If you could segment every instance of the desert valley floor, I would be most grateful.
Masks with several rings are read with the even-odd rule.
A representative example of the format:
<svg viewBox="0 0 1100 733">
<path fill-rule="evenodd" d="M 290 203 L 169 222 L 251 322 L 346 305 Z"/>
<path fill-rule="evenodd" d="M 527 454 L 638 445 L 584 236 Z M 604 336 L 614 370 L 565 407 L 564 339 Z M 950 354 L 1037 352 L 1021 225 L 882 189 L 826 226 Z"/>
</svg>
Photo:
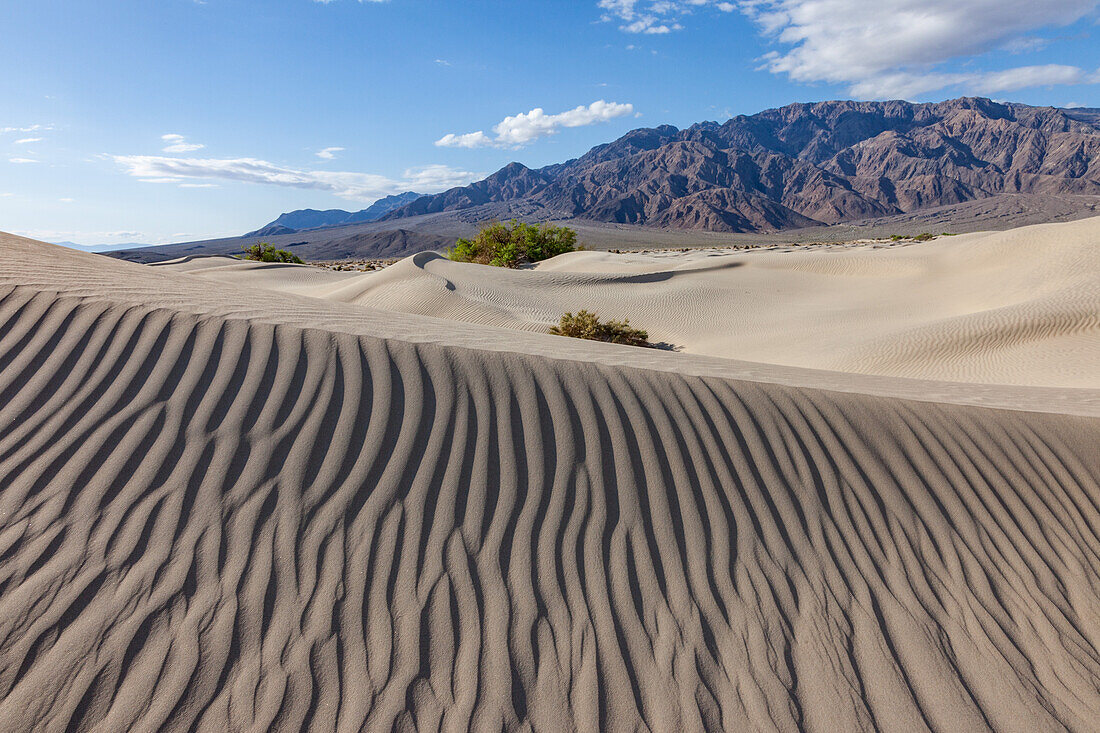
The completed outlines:
<svg viewBox="0 0 1100 733">
<path fill-rule="evenodd" d="M 373 274 L 210 258 L 139 265 L 0 234 L 0 730 L 1004 730 L 1095 730 L 1100 714 L 1100 218 L 893 247 L 795 248 L 790 252 L 572 253 L 517 272 L 460 264 L 423 252 Z M 563 312 L 583 308 L 632 321 L 671 350 L 596 344 L 544 334 Z"/>
</svg>

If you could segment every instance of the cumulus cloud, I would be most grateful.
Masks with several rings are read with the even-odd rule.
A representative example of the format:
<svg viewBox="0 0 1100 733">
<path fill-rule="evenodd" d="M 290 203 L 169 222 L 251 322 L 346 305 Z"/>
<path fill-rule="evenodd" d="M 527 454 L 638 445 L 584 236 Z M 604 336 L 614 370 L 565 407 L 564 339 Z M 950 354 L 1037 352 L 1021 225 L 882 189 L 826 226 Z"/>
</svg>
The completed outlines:
<svg viewBox="0 0 1100 733">
<path fill-rule="evenodd" d="M 432 192 L 467 184 L 485 175 L 438 165 L 407 169 L 400 180 L 368 173 L 299 170 L 252 158 L 219 159 L 215 158 L 184 158 L 137 155 L 115 155 L 110 157 L 128 174 L 147 182 L 189 183 L 197 179 L 223 180 L 325 191 L 344 198 L 368 201 L 408 190 Z"/>
<path fill-rule="evenodd" d="M 166 144 L 162 151 L 172 153 L 185 153 L 192 152 L 206 147 L 202 144 L 188 142 L 184 136 L 179 134 L 165 134 L 160 137 Z"/>
<path fill-rule="evenodd" d="M 337 147 L 328 147 L 321 150 L 316 153 L 316 157 L 326 160 L 331 160 L 335 158 L 336 154 L 345 150 L 343 147 Z"/>
<path fill-rule="evenodd" d="M 474 148 L 490 146 L 494 144 L 493 139 L 481 131 L 471 133 L 461 134 L 448 133 L 434 143 L 437 147 L 446 147 Z"/>
<path fill-rule="evenodd" d="M 435 146 L 472 148 L 481 147 L 520 147 L 540 138 L 555 134 L 562 128 L 574 128 L 603 122 L 634 113 L 633 105 L 598 100 L 587 106 L 582 105 L 562 113 L 547 115 L 542 108 L 535 108 L 528 112 L 506 117 L 493 128 L 494 138 L 481 131 L 463 134 L 449 133 L 435 142 Z"/>
<path fill-rule="evenodd" d="M 741 0 L 739 7 L 765 34 L 787 49 L 764 56 L 764 68 L 799 82 L 828 82 L 848 85 L 854 95 L 865 98 L 910 97 L 954 86 L 982 94 L 1040 85 L 1089 83 L 1095 81 L 1095 74 L 1077 67 L 1053 65 L 1028 66 L 987 73 L 945 69 L 946 63 L 967 59 L 996 49 L 1041 47 L 1031 34 L 1053 27 L 1068 25 L 1096 12 L 1100 0 L 854 0 Z"/>
</svg>

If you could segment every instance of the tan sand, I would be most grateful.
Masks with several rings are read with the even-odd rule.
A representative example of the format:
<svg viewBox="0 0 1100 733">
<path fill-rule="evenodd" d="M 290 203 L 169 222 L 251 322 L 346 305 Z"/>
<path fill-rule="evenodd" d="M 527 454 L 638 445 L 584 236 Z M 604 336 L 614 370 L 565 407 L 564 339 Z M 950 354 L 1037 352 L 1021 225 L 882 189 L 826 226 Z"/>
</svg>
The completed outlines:
<svg viewBox="0 0 1100 733">
<path fill-rule="evenodd" d="M 719 253 L 714 251 L 643 255 L 584 252 L 557 257 L 528 272 L 464 265 L 424 252 L 379 273 L 336 273 L 311 268 L 259 265 L 220 258 L 161 264 L 165 268 L 237 284 L 247 284 L 385 309 L 517 329 L 545 331 L 565 312 L 584 308 L 646 328 L 653 339 L 677 346 L 685 352 L 758 362 L 861 373 L 1000 384 L 1100 387 L 1100 217 L 1073 223 L 1036 226 L 1005 232 L 963 235 L 905 247 L 842 249 L 811 247 L 792 252 Z"/>
<path fill-rule="evenodd" d="M 253 272 L 269 289 L 135 265 L 0 234 L 0 730 L 571 730 L 1094 730 L 1100 711 L 1100 389 L 965 384 L 863 376 L 599 344 L 384 310 L 272 290 L 268 267 Z M 1006 267 L 1000 282 L 1037 283 L 1033 300 L 992 288 L 974 295 L 1013 327 L 1073 356 L 1095 354 L 1094 325 L 1052 330 L 1044 319 L 1088 301 L 1097 271 L 1062 271 L 1050 253 L 1027 268 Z M 359 289 L 382 300 L 415 290 L 398 279 L 450 281 L 477 309 L 496 302 L 504 276 L 471 299 L 476 278 L 449 279 L 462 268 L 423 256 L 376 275 L 392 289 L 385 299 L 367 281 L 284 267 L 284 289 Z M 1041 369 L 1042 359 L 1005 336 L 984 334 L 972 348 L 944 348 L 960 373 L 1026 375 Z M 794 265 L 800 254 L 725 270 L 775 275 L 777 292 L 789 292 L 788 278 L 874 280 L 874 257 L 835 260 L 845 276 Z M 567 291 L 605 256 L 582 255 L 522 276 L 559 279 Z M 1044 384 L 1096 384 L 1096 365 L 1070 363 Z M 950 341 L 944 306 L 929 304 L 930 344 Z M 1021 265 L 1010 240 L 982 255 L 993 273 L 999 255 Z M 879 373 L 923 362 L 900 349 Z M 890 256 L 915 258 L 914 271 L 931 265 L 913 248 Z M 659 294 L 665 279 L 634 283 Z M 1011 368 L 995 369 L 997 351 L 1007 354 Z M 425 302 L 450 302 L 425 288 Z M 1095 266 L 1082 245 L 1081 267 Z M 551 289 L 531 287 L 533 302 Z"/>
</svg>

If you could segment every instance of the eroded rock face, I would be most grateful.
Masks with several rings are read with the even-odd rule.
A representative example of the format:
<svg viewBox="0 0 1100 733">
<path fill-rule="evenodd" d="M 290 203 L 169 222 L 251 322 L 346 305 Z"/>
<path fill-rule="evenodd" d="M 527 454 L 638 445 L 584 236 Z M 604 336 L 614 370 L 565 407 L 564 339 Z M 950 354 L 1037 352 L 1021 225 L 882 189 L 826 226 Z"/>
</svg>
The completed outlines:
<svg viewBox="0 0 1100 733">
<path fill-rule="evenodd" d="M 489 203 L 528 201 L 564 217 L 666 227 L 736 232 L 763 232 L 903 213 L 1006 193 L 1100 194 L 1100 113 L 1093 110 L 1067 110 L 998 103 L 979 98 L 963 98 L 934 104 L 841 101 L 791 105 L 750 116 L 738 116 L 725 123 L 704 122 L 682 130 L 669 126 L 633 131 L 574 160 L 533 171 L 516 162 L 478 183 L 422 198 L 387 215 L 391 218 L 470 208 Z"/>
</svg>

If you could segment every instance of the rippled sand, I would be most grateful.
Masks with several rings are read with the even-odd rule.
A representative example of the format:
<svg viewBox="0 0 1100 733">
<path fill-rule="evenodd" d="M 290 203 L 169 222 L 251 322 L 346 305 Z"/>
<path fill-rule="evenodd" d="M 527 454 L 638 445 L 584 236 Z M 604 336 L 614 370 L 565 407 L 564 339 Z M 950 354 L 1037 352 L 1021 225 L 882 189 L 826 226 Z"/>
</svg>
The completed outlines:
<svg viewBox="0 0 1100 733">
<path fill-rule="evenodd" d="M 964 253 L 958 237 L 943 243 L 942 266 L 971 255 L 1003 279 L 972 296 L 988 306 L 962 316 L 960 303 L 929 303 L 924 325 L 867 326 L 873 337 L 928 346 L 875 350 L 876 340 L 852 337 L 819 363 L 746 363 L 654 320 L 653 335 L 689 347 L 683 354 L 592 344 L 528 332 L 565 305 L 566 294 L 641 291 L 650 316 L 676 312 L 670 289 L 682 275 L 707 300 L 702 284 L 748 273 L 786 293 L 794 281 L 881 279 L 877 255 L 914 257 L 909 276 L 934 278 L 916 247 L 865 253 L 774 254 L 759 261 L 691 262 L 672 274 L 641 258 L 632 273 L 599 273 L 613 255 L 584 253 L 525 272 L 494 275 L 420 255 L 382 272 L 359 276 L 293 268 L 227 277 L 133 265 L 0 234 L 0 730 L 253 730 L 526 729 L 1091 730 L 1100 714 L 1100 398 L 1097 384 L 1095 312 L 1095 250 L 1075 243 L 1062 263 L 1042 237 L 1030 271 L 1010 256 L 1014 240 Z M 836 358 L 883 377 L 815 371 Z M 523 276 L 532 306 L 501 298 Z M 740 318 L 715 312 L 714 332 Z"/>
</svg>

